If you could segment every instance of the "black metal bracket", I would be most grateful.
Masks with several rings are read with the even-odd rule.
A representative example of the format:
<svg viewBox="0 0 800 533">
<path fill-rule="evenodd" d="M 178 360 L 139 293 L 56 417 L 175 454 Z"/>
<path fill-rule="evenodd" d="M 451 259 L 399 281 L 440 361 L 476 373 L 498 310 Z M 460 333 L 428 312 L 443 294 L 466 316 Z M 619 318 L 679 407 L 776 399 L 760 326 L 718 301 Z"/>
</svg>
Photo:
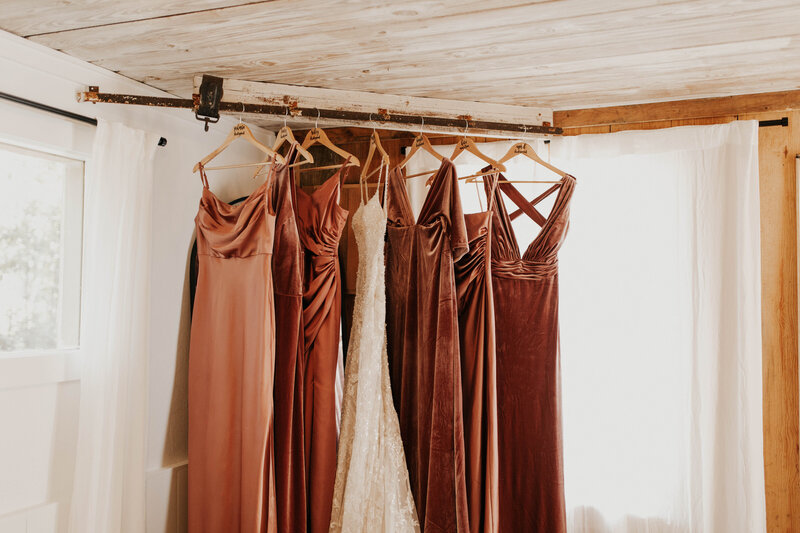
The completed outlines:
<svg viewBox="0 0 800 533">
<path fill-rule="evenodd" d="M 766 127 L 777 126 L 788 127 L 788 117 L 783 117 L 780 119 L 759 121 L 759 127 Z"/>
<path fill-rule="evenodd" d="M 216 123 L 220 120 L 219 106 L 223 93 L 223 79 L 219 77 L 204 74 L 199 89 L 199 102 L 195 114 L 197 120 L 205 121 L 204 130 L 208 132 L 208 128 L 209 123 Z"/>
</svg>

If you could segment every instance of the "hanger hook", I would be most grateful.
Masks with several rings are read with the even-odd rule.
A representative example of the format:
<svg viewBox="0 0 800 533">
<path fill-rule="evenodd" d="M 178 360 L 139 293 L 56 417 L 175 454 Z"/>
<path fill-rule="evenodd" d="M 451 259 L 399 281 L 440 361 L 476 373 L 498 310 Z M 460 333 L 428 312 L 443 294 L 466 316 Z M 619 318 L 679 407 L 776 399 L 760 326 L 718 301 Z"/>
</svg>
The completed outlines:
<svg viewBox="0 0 800 533">
<path fill-rule="evenodd" d="M 320 111 L 317 107 L 317 116 L 315 122 L 315 129 L 318 129 L 318 127 L 320 116 Z"/>
<path fill-rule="evenodd" d="M 465 126 L 464 135 L 466 138 L 469 128 L 469 126 L 468 119 L 465 119 Z"/>
<path fill-rule="evenodd" d="M 424 116 L 421 116 L 421 122 L 419 134 L 420 136 L 423 134 L 424 124 Z"/>
<path fill-rule="evenodd" d="M 371 123 L 373 127 L 373 134 L 376 130 L 376 124 L 373 120 L 372 117 L 372 113 L 369 114 L 369 120 L 368 118 L 369 123 Z"/>
<path fill-rule="evenodd" d="M 242 123 L 242 116 L 244 112 L 245 108 L 245 106 L 244 102 L 241 102 L 242 106 L 242 109 L 239 115 L 239 123 Z"/>
</svg>

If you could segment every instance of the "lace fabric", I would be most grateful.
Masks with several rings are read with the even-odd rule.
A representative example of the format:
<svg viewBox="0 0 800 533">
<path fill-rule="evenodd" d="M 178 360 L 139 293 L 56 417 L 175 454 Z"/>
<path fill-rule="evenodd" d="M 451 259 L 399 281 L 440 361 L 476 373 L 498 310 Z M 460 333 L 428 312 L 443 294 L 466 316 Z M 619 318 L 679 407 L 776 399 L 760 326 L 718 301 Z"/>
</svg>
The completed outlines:
<svg viewBox="0 0 800 533">
<path fill-rule="evenodd" d="M 346 366 L 342 414 L 330 532 L 382 532 L 386 533 L 419 532 L 420 528 L 413 497 L 411 491 L 398 420 L 392 398 L 386 345 L 384 248 L 387 214 L 379 199 L 380 179 L 378 189 L 370 199 L 366 200 L 362 190 L 362 201 L 352 220 L 359 256 L 354 312 Z"/>
</svg>

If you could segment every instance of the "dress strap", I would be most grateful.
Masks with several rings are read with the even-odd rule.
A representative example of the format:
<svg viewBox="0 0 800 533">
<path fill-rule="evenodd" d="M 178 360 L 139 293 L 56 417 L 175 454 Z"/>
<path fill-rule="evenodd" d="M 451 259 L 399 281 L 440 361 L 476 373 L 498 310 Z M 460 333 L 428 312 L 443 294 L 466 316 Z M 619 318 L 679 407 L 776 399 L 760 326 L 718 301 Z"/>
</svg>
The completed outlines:
<svg viewBox="0 0 800 533">
<path fill-rule="evenodd" d="M 204 188 L 208 189 L 209 185 L 206 173 L 205 172 L 204 166 L 202 163 L 198 163 L 198 165 L 200 173 L 201 181 L 202 183 Z"/>
<path fill-rule="evenodd" d="M 560 184 L 556 184 L 551 187 L 535 198 L 528 203 L 533 208 L 544 199 L 551 195 L 554 192 L 560 189 L 563 186 Z M 509 215 L 512 221 L 519 217 L 523 212 L 523 208 L 519 208 Z"/>
<path fill-rule="evenodd" d="M 352 157 L 348 156 L 342 166 L 339 173 L 339 181 L 340 185 L 345 183 L 348 174 L 349 168 L 349 164 Z"/>
</svg>

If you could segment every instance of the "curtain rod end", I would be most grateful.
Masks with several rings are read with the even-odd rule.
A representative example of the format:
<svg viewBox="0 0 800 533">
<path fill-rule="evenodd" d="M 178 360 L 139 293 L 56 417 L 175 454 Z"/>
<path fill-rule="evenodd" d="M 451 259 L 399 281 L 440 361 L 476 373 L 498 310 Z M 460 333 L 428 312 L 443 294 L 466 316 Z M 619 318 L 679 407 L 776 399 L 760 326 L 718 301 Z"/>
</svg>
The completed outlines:
<svg viewBox="0 0 800 533">
<path fill-rule="evenodd" d="M 164 137 L 160 137 L 159 141 L 158 142 L 158 146 L 160 146 L 162 147 L 167 145 L 167 139 Z"/>
</svg>

